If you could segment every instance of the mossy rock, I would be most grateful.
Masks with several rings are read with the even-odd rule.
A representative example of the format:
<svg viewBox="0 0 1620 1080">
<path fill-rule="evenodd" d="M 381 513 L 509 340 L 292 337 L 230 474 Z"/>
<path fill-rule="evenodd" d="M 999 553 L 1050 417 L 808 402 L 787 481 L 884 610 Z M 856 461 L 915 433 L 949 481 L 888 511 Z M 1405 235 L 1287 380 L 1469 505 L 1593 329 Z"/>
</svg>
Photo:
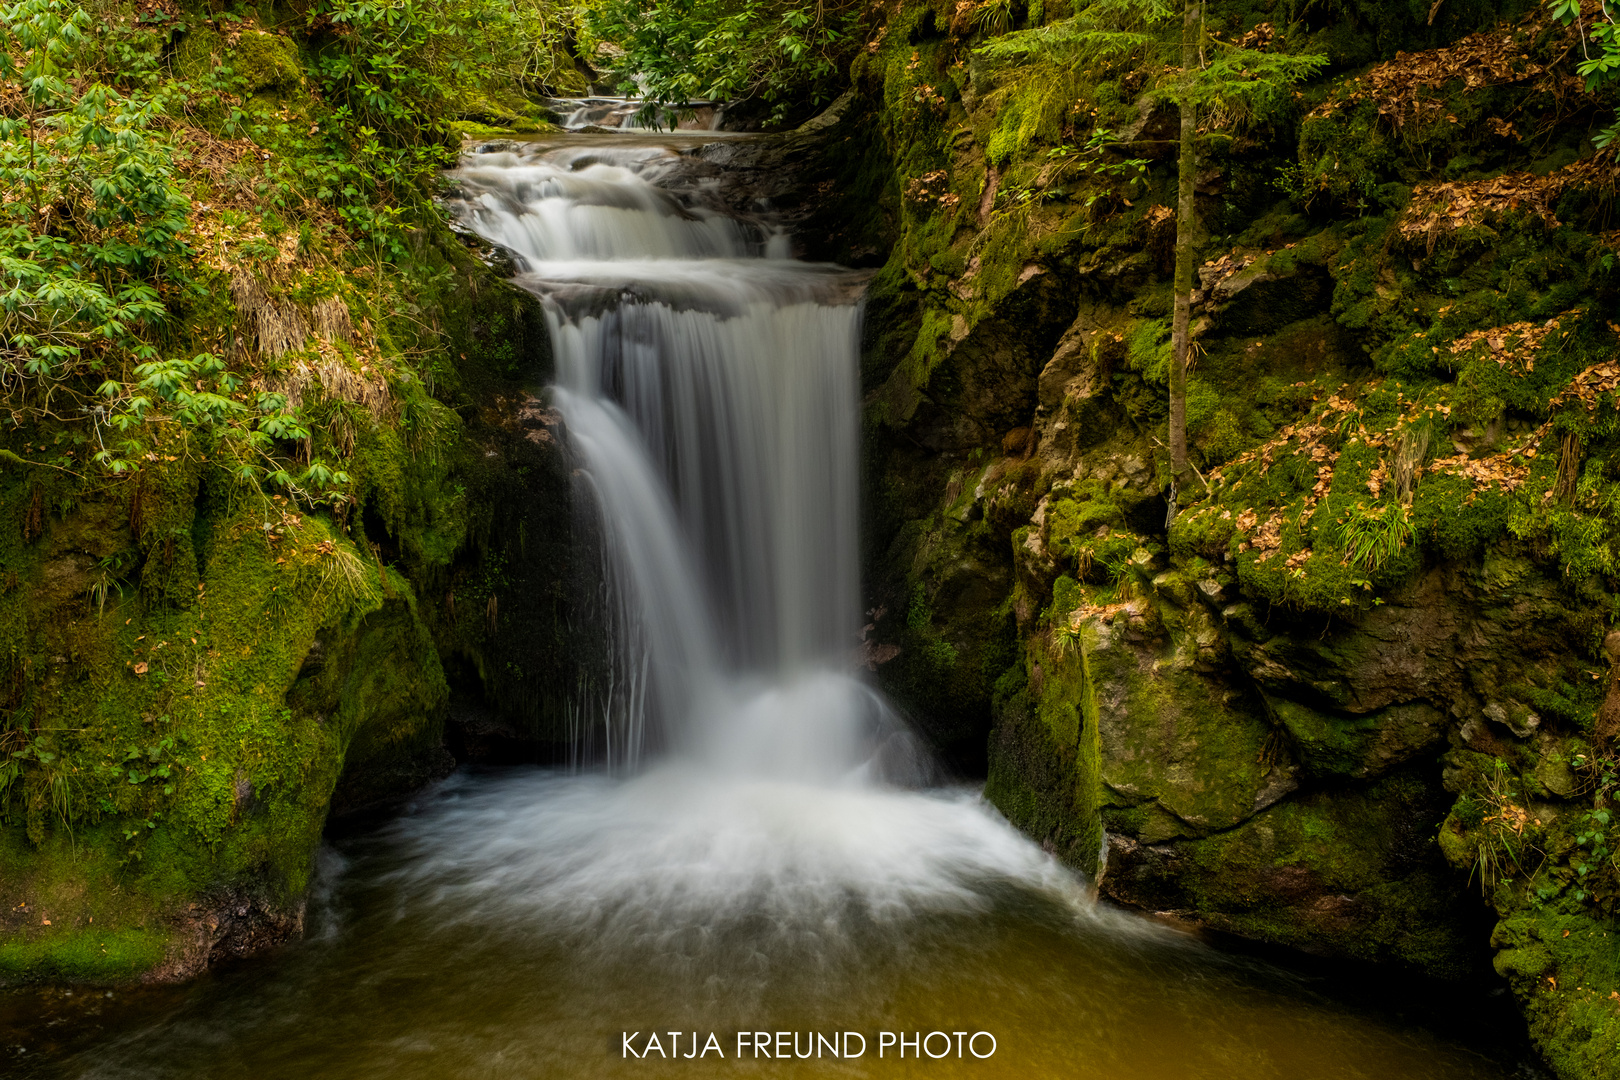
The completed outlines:
<svg viewBox="0 0 1620 1080">
<path fill-rule="evenodd" d="M 1150 844 L 1174 836 L 1195 836 L 1235 826 L 1294 786 L 1286 760 L 1278 760 L 1262 708 L 1252 695 L 1178 660 L 1174 637 L 1156 641 L 1132 624 L 1141 618 L 1122 612 L 1107 623 L 1098 618 L 1084 628 L 1091 671 L 1095 679 L 1100 737 L 1099 779 L 1104 786 L 1103 805 L 1125 808 L 1154 804 L 1159 810 L 1142 839 Z M 1197 642 L 1188 642 L 1192 657 L 1197 657 Z"/>
<path fill-rule="evenodd" d="M 1499 950 L 1495 962 L 1497 972 L 1508 980 L 1528 1019 L 1531 1037 L 1559 1076 L 1568 1080 L 1612 1080 L 1620 1075 L 1620 922 L 1585 910 L 1572 910 L 1557 902 L 1543 906 L 1527 906 L 1502 919 L 1491 938 Z"/>
<path fill-rule="evenodd" d="M 287 36 L 247 27 L 233 43 L 212 29 L 200 27 L 191 30 L 180 39 L 175 50 L 175 68 L 182 78 L 198 80 L 223 67 L 229 68 L 242 89 L 250 95 L 272 92 L 288 93 L 302 89 L 308 84 L 297 43 Z"/>
<path fill-rule="evenodd" d="M 985 797 L 1013 822 L 1066 862 L 1091 875 L 1097 871 L 1102 831 L 1097 809 L 1098 789 L 1097 709 L 1084 656 L 1071 652 L 1054 656 L 1043 652 L 1031 654 L 1024 663 L 1008 671 L 996 685 L 995 724 L 991 734 Z"/>
<path fill-rule="evenodd" d="M 1266 704 L 1288 735 L 1295 755 L 1309 774 L 1319 778 L 1338 777 L 1371 778 L 1443 746 L 1450 721 L 1444 713 L 1425 702 L 1395 705 L 1367 714 L 1344 714 L 1322 711 L 1296 701 L 1272 697 Z"/>
<path fill-rule="evenodd" d="M 1103 888 L 1110 895 L 1153 910 L 1172 911 L 1218 929 L 1323 955 L 1403 964 L 1437 977 L 1456 978 L 1477 974 L 1485 961 L 1479 926 L 1485 908 L 1444 865 L 1430 840 L 1449 801 L 1437 784 L 1406 770 L 1369 787 L 1296 795 L 1217 835 L 1151 845 L 1120 837 L 1111 844 Z"/>
</svg>

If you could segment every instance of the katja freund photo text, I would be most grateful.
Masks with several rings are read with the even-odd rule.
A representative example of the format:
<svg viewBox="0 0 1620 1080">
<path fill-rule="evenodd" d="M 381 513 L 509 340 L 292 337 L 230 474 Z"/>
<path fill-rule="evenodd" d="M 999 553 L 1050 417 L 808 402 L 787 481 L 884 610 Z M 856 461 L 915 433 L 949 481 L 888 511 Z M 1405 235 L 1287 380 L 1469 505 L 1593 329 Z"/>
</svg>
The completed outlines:
<svg viewBox="0 0 1620 1080">
<path fill-rule="evenodd" d="M 870 1044 L 878 1058 L 905 1057 L 938 1059 L 971 1057 L 983 1059 L 993 1056 L 998 1044 L 990 1032 L 945 1031 L 878 1032 L 869 1040 L 863 1033 L 850 1031 L 837 1032 L 741 1031 L 734 1033 L 734 1057 L 757 1059 L 857 1058 L 865 1056 Z M 733 1042 L 711 1031 L 700 1041 L 699 1033 L 670 1030 L 665 1032 L 621 1032 L 620 1057 L 642 1059 L 650 1057 L 700 1059 L 713 1054 L 721 1058 L 728 1057 L 724 1046 Z"/>
</svg>

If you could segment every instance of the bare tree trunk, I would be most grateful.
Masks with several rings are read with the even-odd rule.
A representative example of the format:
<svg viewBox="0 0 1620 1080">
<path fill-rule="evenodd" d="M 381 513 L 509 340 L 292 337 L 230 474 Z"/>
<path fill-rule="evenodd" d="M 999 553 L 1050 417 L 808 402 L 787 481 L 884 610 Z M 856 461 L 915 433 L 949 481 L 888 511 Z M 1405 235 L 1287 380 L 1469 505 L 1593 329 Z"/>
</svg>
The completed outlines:
<svg viewBox="0 0 1620 1080">
<path fill-rule="evenodd" d="M 1167 529 L 1176 516 L 1178 491 L 1188 470 L 1186 435 L 1186 388 L 1191 294 L 1194 272 L 1196 147 L 1196 107 L 1192 98 L 1190 83 L 1198 62 L 1198 39 L 1202 24 L 1199 0 L 1186 0 L 1182 41 L 1182 94 L 1179 102 L 1180 134 L 1178 169 L 1178 203 L 1176 221 L 1172 355 L 1169 384 L 1169 446 L 1171 461 L 1171 485 L 1166 523 Z"/>
</svg>

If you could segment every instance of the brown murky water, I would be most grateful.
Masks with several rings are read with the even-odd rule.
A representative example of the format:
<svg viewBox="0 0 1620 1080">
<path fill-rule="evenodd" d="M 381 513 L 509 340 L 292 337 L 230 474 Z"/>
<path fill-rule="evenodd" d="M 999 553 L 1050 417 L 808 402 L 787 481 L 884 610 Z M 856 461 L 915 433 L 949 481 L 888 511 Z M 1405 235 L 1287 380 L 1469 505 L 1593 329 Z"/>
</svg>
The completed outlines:
<svg viewBox="0 0 1620 1080">
<path fill-rule="evenodd" d="M 527 771 L 453 779 L 400 818 L 327 851 L 307 939 L 275 956 L 211 975 L 188 987 L 130 991 L 16 992 L 0 998 L 0 1073 L 21 1077 L 451 1080 L 457 1078 L 776 1076 L 1095 1077 L 1111 1080 L 1495 1080 L 1509 1070 L 1435 1034 L 1335 1002 L 1312 980 L 1224 952 L 1151 921 L 1091 903 L 1075 881 L 966 792 L 882 792 L 734 783 L 665 770 L 628 782 Z M 819 1043 L 820 1058 L 765 1057 L 752 1044 L 776 1046 L 808 1052 Z M 857 1050 L 864 1036 L 863 1056 L 831 1057 L 828 1043 Z"/>
</svg>

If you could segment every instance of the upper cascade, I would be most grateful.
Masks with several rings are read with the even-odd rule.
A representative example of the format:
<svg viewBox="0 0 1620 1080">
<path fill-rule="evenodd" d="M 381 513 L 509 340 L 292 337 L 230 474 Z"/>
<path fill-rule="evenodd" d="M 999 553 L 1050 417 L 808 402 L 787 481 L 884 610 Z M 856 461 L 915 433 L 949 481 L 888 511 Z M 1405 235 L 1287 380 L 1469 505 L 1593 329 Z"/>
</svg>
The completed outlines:
<svg viewBox="0 0 1620 1080">
<path fill-rule="evenodd" d="M 607 96 L 580 98 L 553 98 L 545 102 L 558 117 L 562 127 L 572 131 L 597 128 L 617 129 L 622 131 L 669 130 L 714 132 L 718 130 L 724 118 L 725 103 L 706 101 L 693 102 L 683 109 L 655 108 L 652 113 L 656 129 L 642 122 L 647 103 L 639 99 Z"/>
<path fill-rule="evenodd" d="M 477 154 L 457 173 L 469 197 L 473 228 L 518 255 L 531 268 L 549 263 L 575 261 L 730 258 L 755 258 L 765 254 L 766 238 L 751 236 L 740 222 L 705 208 L 689 208 L 651 182 L 670 167 L 669 150 L 654 146 L 592 146 L 552 150 L 542 143 L 530 147 Z"/>
</svg>

